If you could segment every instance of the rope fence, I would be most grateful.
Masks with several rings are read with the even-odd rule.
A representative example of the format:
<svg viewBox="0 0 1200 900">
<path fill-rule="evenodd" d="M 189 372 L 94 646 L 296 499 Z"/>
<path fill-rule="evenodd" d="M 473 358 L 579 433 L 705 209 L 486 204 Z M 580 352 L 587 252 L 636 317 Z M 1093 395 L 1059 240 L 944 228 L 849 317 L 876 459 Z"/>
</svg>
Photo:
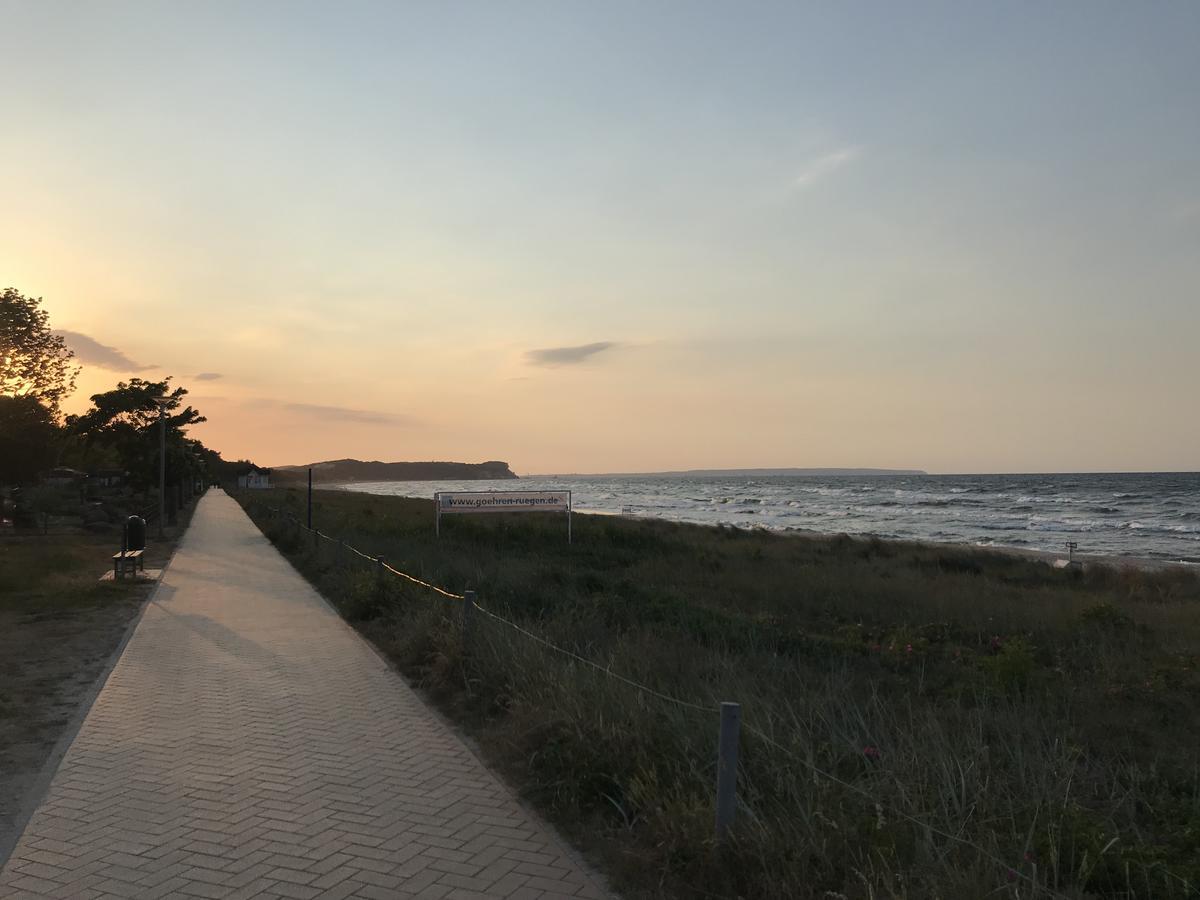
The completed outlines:
<svg viewBox="0 0 1200 900">
<path fill-rule="evenodd" d="M 310 528 L 291 512 L 274 507 L 266 507 L 273 515 L 281 514 L 297 527 L 338 545 L 379 568 L 413 584 L 462 603 L 464 638 L 473 612 L 477 612 L 535 642 L 545 648 L 642 693 L 687 710 L 721 716 L 721 726 L 718 741 L 716 836 L 718 843 L 726 839 L 737 807 L 736 784 L 738 737 L 741 728 L 739 703 L 723 703 L 716 709 L 670 695 L 614 671 L 551 641 L 477 603 L 472 590 L 458 594 L 402 571 L 384 562 L 383 558 L 368 555 L 349 544 Z M 893 807 L 890 813 L 929 833 L 969 849 L 1005 872 L 1009 878 L 1026 882 L 1042 895 L 1053 900 L 1072 900 L 1072 898 L 1045 885 L 1001 859 L 984 847 Z M 878 798 L 866 789 L 825 770 L 759 728 L 746 723 L 745 730 L 759 740 L 820 777 L 878 805 Z M 1185 883 L 1171 872 L 1159 871 L 1180 882 Z"/>
<path fill-rule="evenodd" d="M 571 651 L 558 646 L 515 623 L 498 615 L 475 603 L 473 608 L 496 621 L 516 631 L 547 648 L 646 694 L 681 707 L 710 714 L 716 713 L 718 710 L 671 696 L 613 671 Z"/>
</svg>

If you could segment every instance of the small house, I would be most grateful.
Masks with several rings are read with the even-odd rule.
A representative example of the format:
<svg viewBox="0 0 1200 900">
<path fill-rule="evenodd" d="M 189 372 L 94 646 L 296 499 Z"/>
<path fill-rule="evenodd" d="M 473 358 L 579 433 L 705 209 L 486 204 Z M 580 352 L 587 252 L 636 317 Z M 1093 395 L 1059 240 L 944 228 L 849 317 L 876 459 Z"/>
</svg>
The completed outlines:
<svg viewBox="0 0 1200 900">
<path fill-rule="evenodd" d="M 263 472 L 253 468 L 251 471 L 244 475 L 238 477 L 238 488 L 259 489 L 266 489 L 270 487 L 270 482 L 269 473 Z"/>
<path fill-rule="evenodd" d="M 89 483 L 95 485 L 102 487 L 116 487 L 123 484 L 127 474 L 124 470 L 117 468 L 101 468 L 89 473 Z"/>
</svg>

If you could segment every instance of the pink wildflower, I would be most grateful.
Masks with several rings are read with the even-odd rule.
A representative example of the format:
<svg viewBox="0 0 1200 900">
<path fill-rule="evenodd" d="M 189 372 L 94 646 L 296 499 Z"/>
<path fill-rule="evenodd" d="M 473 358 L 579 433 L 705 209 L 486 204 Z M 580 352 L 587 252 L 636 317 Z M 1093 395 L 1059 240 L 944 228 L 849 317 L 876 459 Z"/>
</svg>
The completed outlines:
<svg viewBox="0 0 1200 900">
<path fill-rule="evenodd" d="M 873 761 L 878 761 L 881 757 L 881 753 L 877 747 L 871 746 L 867 746 L 862 750 L 865 757 Z"/>
</svg>

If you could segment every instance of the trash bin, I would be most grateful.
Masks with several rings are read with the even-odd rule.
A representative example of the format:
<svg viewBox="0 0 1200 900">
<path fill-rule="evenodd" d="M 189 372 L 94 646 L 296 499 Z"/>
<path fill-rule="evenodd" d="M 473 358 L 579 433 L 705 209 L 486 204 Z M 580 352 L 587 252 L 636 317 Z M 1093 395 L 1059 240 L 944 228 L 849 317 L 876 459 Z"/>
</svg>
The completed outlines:
<svg viewBox="0 0 1200 900">
<path fill-rule="evenodd" d="M 127 521 L 126 525 L 127 533 L 127 550 L 144 550 L 146 546 L 146 523 L 144 519 L 138 516 L 130 516 Z"/>
</svg>

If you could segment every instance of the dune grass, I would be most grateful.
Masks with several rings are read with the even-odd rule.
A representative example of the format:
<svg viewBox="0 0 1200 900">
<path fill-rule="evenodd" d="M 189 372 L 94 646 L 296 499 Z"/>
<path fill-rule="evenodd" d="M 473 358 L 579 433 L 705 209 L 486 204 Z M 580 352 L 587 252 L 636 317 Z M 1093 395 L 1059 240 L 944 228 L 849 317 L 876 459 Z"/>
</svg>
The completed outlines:
<svg viewBox="0 0 1200 900">
<path fill-rule="evenodd" d="M 303 517 L 300 491 L 246 493 L 240 499 L 264 531 L 338 608 L 467 729 L 528 798 L 601 862 L 617 887 L 630 897 L 894 898 L 1039 897 L 1169 898 L 1195 896 L 1200 879 L 1200 674 L 1200 580 L 1191 571 L 1118 569 L 1058 570 L 1032 559 L 962 548 L 836 537 L 815 538 L 600 516 L 576 516 L 574 546 L 567 546 L 561 517 L 462 517 L 443 522 L 443 538 L 434 540 L 431 502 L 330 491 L 317 492 L 315 526 L 397 567 L 456 591 L 476 590 L 480 604 L 567 649 L 705 710 L 677 707 L 581 666 L 485 616 L 476 616 L 469 647 L 463 647 L 458 604 L 391 577 L 381 586 L 371 566 L 267 513 L 278 506 Z M 739 817 L 731 841 L 718 847 L 712 838 L 717 704 L 726 699 L 743 704 Z"/>
</svg>

